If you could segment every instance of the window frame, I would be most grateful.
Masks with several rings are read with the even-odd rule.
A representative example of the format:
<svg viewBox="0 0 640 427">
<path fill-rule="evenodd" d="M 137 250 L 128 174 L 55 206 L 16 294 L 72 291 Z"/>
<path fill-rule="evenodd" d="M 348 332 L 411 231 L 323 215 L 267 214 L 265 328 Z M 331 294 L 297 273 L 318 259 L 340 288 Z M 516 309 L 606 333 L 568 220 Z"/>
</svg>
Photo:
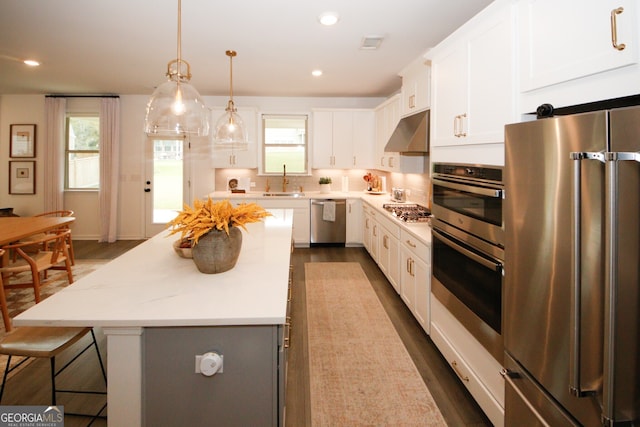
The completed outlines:
<svg viewBox="0 0 640 427">
<path fill-rule="evenodd" d="M 296 176 L 307 176 L 311 175 L 309 158 L 310 154 L 309 131 L 309 121 L 310 115 L 306 113 L 292 113 L 288 114 L 268 113 L 263 113 L 261 116 L 261 132 L 262 136 L 261 145 L 261 158 L 260 167 L 263 175 L 268 176 L 278 176 L 282 175 L 282 171 L 268 172 L 266 168 L 267 160 L 267 147 L 302 147 L 304 150 L 304 172 L 291 172 L 287 171 L 287 175 Z M 266 138 L 266 130 L 265 121 L 268 119 L 287 119 L 287 118 L 304 120 L 305 127 L 304 142 L 303 144 L 271 144 L 267 145 Z"/>
<path fill-rule="evenodd" d="M 69 156 L 74 153 L 85 154 L 95 153 L 98 157 L 98 162 L 100 162 L 100 144 L 97 150 L 71 150 L 69 147 L 70 143 L 69 136 L 70 135 L 69 131 L 71 119 L 76 118 L 94 118 L 98 119 L 98 135 L 100 139 L 100 120 L 101 120 L 99 112 L 84 112 L 82 113 L 68 112 L 65 114 L 64 157 L 64 169 L 65 173 L 64 178 L 64 191 L 99 191 L 101 183 L 99 178 L 97 187 L 71 187 L 69 181 L 70 166 L 69 161 Z"/>
</svg>

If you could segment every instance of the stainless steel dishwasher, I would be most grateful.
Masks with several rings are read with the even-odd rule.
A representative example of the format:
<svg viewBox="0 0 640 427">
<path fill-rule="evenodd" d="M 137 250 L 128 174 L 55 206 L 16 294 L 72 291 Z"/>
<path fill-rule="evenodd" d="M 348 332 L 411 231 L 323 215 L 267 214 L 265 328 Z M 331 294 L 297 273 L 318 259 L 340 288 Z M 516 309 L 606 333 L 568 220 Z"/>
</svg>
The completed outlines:
<svg viewBox="0 0 640 427">
<path fill-rule="evenodd" d="M 310 245 L 340 245 L 344 246 L 346 238 L 346 199 L 310 199 L 310 228 L 311 232 L 310 241 Z"/>
</svg>

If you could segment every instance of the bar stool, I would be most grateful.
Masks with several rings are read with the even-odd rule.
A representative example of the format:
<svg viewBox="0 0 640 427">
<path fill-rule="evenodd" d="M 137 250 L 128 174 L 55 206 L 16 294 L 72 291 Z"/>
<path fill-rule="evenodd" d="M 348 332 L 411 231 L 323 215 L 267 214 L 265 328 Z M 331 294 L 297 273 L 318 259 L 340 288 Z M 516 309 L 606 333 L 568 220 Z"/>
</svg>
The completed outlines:
<svg viewBox="0 0 640 427">
<path fill-rule="evenodd" d="M 5 336 L 0 342 L 0 354 L 8 355 L 8 359 L 0 389 L 0 403 L 4 392 L 8 374 L 31 358 L 49 358 L 51 367 L 52 406 L 56 406 L 56 393 L 78 393 L 107 395 L 106 391 L 65 390 L 56 388 L 55 378 L 92 346 L 95 348 L 105 384 L 107 383 L 106 373 L 93 329 L 89 327 L 20 327 Z M 93 340 L 60 369 L 56 370 L 55 360 L 57 355 L 77 342 L 90 332 Z M 106 407 L 106 402 L 99 411 L 94 415 L 65 412 L 65 415 L 75 415 L 86 416 L 95 418 L 104 417 L 99 415 Z M 26 357 L 13 367 L 9 367 L 12 356 Z"/>
</svg>

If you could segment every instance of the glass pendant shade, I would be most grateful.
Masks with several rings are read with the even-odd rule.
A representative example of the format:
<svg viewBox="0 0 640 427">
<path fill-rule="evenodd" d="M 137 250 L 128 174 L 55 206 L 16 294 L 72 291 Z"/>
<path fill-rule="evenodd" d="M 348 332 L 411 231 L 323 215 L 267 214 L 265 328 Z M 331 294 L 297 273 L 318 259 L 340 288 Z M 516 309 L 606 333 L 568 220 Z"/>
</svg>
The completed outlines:
<svg viewBox="0 0 640 427">
<path fill-rule="evenodd" d="M 223 149 L 246 150 L 248 143 L 248 136 L 245 130 L 245 126 L 241 117 L 237 114 L 236 110 L 231 101 L 226 109 L 224 114 L 218 119 L 215 129 L 214 138 L 215 143 L 214 145 L 215 149 Z"/>
<path fill-rule="evenodd" d="M 179 136 L 209 136 L 209 116 L 208 111 L 198 91 L 188 83 L 191 78 L 190 65 L 187 61 L 182 60 L 181 53 L 181 0 L 178 0 L 177 51 L 177 58 L 168 63 L 166 75 L 168 80 L 157 87 L 153 93 L 147 105 L 146 112 L 144 130 L 147 135 L 172 137 Z"/>
<path fill-rule="evenodd" d="M 188 83 L 171 79 L 158 86 L 152 95 L 147 105 L 145 124 L 145 131 L 148 135 L 167 136 L 185 135 L 200 136 L 207 136 L 209 132 L 209 120 L 208 111 L 202 99 L 196 89 Z"/>
<path fill-rule="evenodd" d="M 232 60 L 237 54 L 235 51 L 229 50 L 226 53 L 230 60 L 230 97 L 224 114 L 217 120 L 214 136 L 214 149 L 219 150 L 231 149 L 235 151 L 248 150 L 248 137 L 243 120 L 237 113 L 237 110 L 233 101 L 233 73 Z"/>
</svg>

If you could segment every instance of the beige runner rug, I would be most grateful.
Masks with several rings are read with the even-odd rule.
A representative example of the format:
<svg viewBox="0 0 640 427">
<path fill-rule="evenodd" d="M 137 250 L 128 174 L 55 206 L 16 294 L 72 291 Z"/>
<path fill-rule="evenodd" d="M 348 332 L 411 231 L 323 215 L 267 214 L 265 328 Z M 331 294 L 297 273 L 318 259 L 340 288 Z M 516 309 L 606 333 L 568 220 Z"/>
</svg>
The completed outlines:
<svg viewBox="0 0 640 427">
<path fill-rule="evenodd" d="M 305 263 L 309 357 L 310 361 L 311 415 L 313 426 L 442 426 L 446 424 L 439 410 L 359 263 Z"/>
</svg>

